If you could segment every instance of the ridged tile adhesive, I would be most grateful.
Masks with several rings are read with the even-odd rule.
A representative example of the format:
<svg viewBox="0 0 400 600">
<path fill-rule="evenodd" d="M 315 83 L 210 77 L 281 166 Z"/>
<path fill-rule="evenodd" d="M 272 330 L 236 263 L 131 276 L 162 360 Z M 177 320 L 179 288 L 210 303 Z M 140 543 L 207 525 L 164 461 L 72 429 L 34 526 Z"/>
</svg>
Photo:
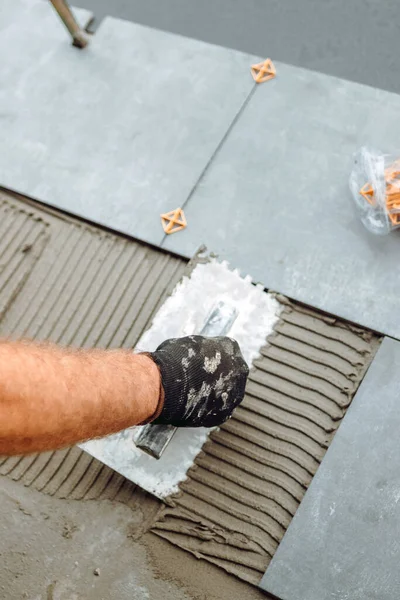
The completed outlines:
<svg viewBox="0 0 400 600">
<path fill-rule="evenodd" d="M 33 212 L 11 204 L 0 196 L 0 320 L 18 294 L 48 240 L 47 225 L 40 217 Z"/>
<path fill-rule="evenodd" d="M 248 582 L 257 585 L 286 530 L 377 348 L 380 339 L 373 334 L 292 303 L 278 296 L 285 308 L 250 374 L 245 400 L 232 419 L 219 430 L 212 433 L 177 495 L 169 499 L 169 505 L 163 508 L 152 500 L 151 523 L 156 534 Z M 84 347 L 134 347 L 168 293 L 183 274 L 187 262 L 140 244 L 0 193 L 0 260 L 3 268 L 0 275 L 0 335 L 15 337 L 25 336 Z M 79 500 L 107 498 L 135 505 L 149 501 L 138 488 L 78 448 L 74 448 L 25 457 L 0 458 L 0 473 L 50 495 Z"/>
<path fill-rule="evenodd" d="M 275 329 L 250 373 L 245 399 L 233 418 L 212 434 L 181 487 L 180 494 L 170 499 L 172 506 L 164 509 L 154 527 L 157 534 L 197 556 L 218 565 L 227 571 L 254 585 L 258 584 L 302 499 L 378 346 L 378 338 L 373 334 L 294 304 L 281 297 L 277 298 L 285 305 Z"/>
</svg>

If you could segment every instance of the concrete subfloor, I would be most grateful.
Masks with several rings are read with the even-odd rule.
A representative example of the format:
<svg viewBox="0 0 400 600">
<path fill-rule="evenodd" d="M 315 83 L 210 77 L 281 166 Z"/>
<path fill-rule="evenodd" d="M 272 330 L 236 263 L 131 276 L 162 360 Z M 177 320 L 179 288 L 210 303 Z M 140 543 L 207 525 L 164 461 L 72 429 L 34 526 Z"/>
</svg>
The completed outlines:
<svg viewBox="0 0 400 600">
<path fill-rule="evenodd" d="M 394 76 L 399 48 L 398 23 L 398 3 L 394 0 L 383 0 L 379 3 L 368 0 L 303 0 L 299 2 L 295 0 L 211 0 L 169 0 L 165 2 L 154 0 L 80 0 L 77 5 L 93 10 L 98 24 L 106 15 L 122 18 L 146 25 L 227 47 L 262 56 L 270 56 L 279 61 L 319 71 L 331 75 L 399 93 L 400 89 L 400 79 Z"/>
<path fill-rule="evenodd" d="M 229 600 L 242 597 L 248 600 L 260 600 L 266 596 L 260 591 L 244 584 L 215 567 L 196 558 L 149 533 L 145 533 L 138 542 L 135 535 L 145 520 L 147 503 L 140 503 L 133 509 L 119 502 L 103 500 L 82 501 L 62 500 L 50 497 L 3 477 L 0 488 L 0 600 L 206 600 Z"/>
</svg>

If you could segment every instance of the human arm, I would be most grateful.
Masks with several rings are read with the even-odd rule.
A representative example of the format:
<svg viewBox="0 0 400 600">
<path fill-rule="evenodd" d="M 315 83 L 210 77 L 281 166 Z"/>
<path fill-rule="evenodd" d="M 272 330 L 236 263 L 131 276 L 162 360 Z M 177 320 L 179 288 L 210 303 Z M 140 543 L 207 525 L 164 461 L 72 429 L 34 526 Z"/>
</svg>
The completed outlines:
<svg viewBox="0 0 400 600">
<path fill-rule="evenodd" d="M 148 356 L 125 350 L 82 350 L 68 349 L 49 344 L 39 344 L 32 342 L 6 342 L 0 342 L 0 454 L 9 455 L 43 451 L 67 446 L 91 438 L 100 437 L 146 421 L 156 414 L 160 396 L 160 376 L 158 368 Z"/>
<path fill-rule="evenodd" d="M 151 421 L 183 427 L 211 427 L 223 423 L 242 400 L 248 373 L 248 368 L 235 341 L 227 337 L 211 338 L 190 336 L 165 341 L 154 353 L 135 354 L 127 350 L 79 350 L 32 342 L 0 342 L 0 455 L 23 454 L 60 448 L 89 439 L 108 435 L 129 427 Z"/>
</svg>

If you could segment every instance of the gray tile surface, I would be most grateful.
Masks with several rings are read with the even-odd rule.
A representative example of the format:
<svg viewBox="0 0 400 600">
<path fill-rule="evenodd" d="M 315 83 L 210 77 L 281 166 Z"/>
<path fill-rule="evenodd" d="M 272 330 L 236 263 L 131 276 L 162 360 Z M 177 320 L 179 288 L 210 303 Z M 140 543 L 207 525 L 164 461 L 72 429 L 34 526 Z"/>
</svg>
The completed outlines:
<svg viewBox="0 0 400 600">
<path fill-rule="evenodd" d="M 395 233 L 385 238 L 376 237 L 364 230 L 355 210 L 348 186 L 353 154 L 360 145 L 371 144 L 389 153 L 400 147 L 400 96 L 278 63 L 278 77 L 258 87 L 186 206 L 187 229 L 166 238 L 163 247 L 190 257 L 199 244 L 203 243 L 270 288 L 303 302 L 384 333 L 400 337 L 400 321 L 394 317 L 400 307 L 400 235 Z"/>
<path fill-rule="evenodd" d="M 123 18 L 161 29 L 263 56 L 268 55 L 277 60 L 400 93 L 400 78 L 396 76 L 400 44 L 398 29 L 398 0 L 382 0 L 375 2 L 368 0 L 279 0 L 169 0 L 165 2 L 153 0 L 79 0 L 79 4 L 93 10 L 97 21 L 107 15 Z"/>
<path fill-rule="evenodd" d="M 399 466 L 400 384 L 397 372 L 400 361 L 400 342 L 385 338 L 331 445 L 261 583 L 264 589 L 284 600 L 395 600 L 399 597 L 400 581 L 399 561 L 400 541 L 400 471 Z"/>
<path fill-rule="evenodd" d="M 11 31 L 7 24 L 7 11 L 0 12 L 0 53 L 8 59 L 1 67 L 0 109 L 2 128 L 0 143 L 0 184 L 89 219 L 156 244 L 162 240 L 160 213 L 172 210 L 184 202 L 254 85 L 249 68 L 255 57 L 111 18 L 105 19 L 86 51 L 78 51 L 67 43 L 62 24 L 57 24 L 57 39 L 45 40 L 41 12 L 45 10 L 54 18 L 51 4 L 40 2 L 40 16 L 36 15 L 35 0 L 5 0 L 6 7 L 15 2 L 33 6 L 28 25 L 21 27 L 19 17 L 15 19 Z"/>
</svg>

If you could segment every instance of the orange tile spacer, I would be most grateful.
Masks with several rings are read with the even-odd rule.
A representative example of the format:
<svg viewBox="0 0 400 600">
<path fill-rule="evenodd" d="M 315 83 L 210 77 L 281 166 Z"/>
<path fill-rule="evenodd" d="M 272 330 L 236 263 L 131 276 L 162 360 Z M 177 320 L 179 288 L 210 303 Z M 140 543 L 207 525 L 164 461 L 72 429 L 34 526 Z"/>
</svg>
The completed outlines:
<svg viewBox="0 0 400 600">
<path fill-rule="evenodd" d="M 255 64 L 251 66 L 251 73 L 256 83 L 261 83 L 270 80 L 276 76 L 276 69 L 271 59 L 269 58 L 259 64 Z"/>
<path fill-rule="evenodd" d="M 373 201 L 374 192 L 371 185 L 367 182 L 360 190 L 360 194 L 372 205 Z"/>
<path fill-rule="evenodd" d="M 183 210 L 180 208 L 179 208 L 167 213 L 161 214 L 162 225 L 164 230 L 166 234 L 171 234 L 184 229 L 187 225 L 186 219 Z"/>
</svg>

